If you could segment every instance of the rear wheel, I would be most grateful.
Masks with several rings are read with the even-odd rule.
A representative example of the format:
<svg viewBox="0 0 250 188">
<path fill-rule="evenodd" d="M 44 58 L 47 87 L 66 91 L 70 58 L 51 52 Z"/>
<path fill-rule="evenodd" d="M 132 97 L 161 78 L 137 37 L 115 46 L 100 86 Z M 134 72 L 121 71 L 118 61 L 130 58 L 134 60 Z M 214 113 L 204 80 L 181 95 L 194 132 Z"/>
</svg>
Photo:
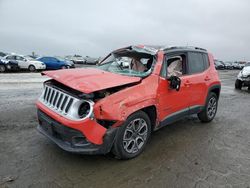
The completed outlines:
<svg viewBox="0 0 250 188">
<path fill-rule="evenodd" d="M 198 118 L 199 118 L 201 122 L 209 122 L 213 120 L 217 112 L 218 101 L 218 97 L 217 96 L 215 93 L 211 92 L 208 96 L 205 107 L 199 114 L 198 112 Z"/>
<path fill-rule="evenodd" d="M 6 67 L 4 65 L 0 65 L 0 72 L 5 72 L 6 71 Z"/>
<path fill-rule="evenodd" d="M 241 90 L 242 86 L 242 81 L 238 79 L 235 81 L 235 89 L 237 89 Z"/>
<path fill-rule="evenodd" d="M 30 65 L 28 68 L 30 72 L 35 72 L 36 70 L 36 69 L 34 65 Z"/>
<path fill-rule="evenodd" d="M 149 139 L 151 132 L 151 124 L 150 120 L 148 116 L 145 112 L 141 111 L 139 111 L 128 117 L 128 118 L 123 125 L 119 128 L 116 139 L 114 143 L 113 149 L 112 151 L 115 156 L 120 159 L 128 159 L 133 158 L 139 155 L 144 149 Z"/>
</svg>

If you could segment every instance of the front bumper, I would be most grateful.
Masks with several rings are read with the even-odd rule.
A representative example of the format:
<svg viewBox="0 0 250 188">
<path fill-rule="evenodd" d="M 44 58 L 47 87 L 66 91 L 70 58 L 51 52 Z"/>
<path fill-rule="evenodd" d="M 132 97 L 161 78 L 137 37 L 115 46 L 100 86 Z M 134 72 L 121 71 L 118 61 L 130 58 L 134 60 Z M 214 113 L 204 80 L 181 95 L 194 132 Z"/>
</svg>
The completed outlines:
<svg viewBox="0 0 250 188">
<path fill-rule="evenodd" d="M 238 75 L 238 81 L 239 79 L 242 83 L 242 86 L 250 86 L 250 77 L 239 77 Z"/>
<path fill-rule="evenodd" d="M 46 69 L 46 65 L 35 65 L 36 69 L 39 70 L 45 70 Z"/>
<path fill-rule="evenodd" d="M 46 136 L 64 150 L 69 152 L 83 154 L 104 154 L 109 153 L 113 145 L 114 141 L 118 128 L 111 128 L 107 130 L 103 138 L 103 142 L 101 145 L 97 145 L 92 143 L 88 141 L 84 135 L 78 130 L 65 126 L 62 124 L 53 119 L 46 114 L 40 110 L 38 110 L 38 116 L 39 124 L 37 128 L 39 132 Z"/>
</svg>

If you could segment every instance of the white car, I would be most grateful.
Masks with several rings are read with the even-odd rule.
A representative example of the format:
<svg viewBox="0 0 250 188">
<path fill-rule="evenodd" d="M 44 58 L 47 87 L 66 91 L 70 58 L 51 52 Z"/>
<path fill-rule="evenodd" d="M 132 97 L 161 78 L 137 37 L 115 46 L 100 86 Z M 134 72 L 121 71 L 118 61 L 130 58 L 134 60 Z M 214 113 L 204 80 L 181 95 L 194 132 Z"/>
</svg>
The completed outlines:
<svg viewBox="0 0 250 188">
<path fill-rule="evenodd" d="M 20 69 L 27 69 L 32 72 L 36 71 L 37 70 L 44 70 L 46 69 L 46 65 L 42 62 L 32 58 L 28 56 L 17 55 L 15 54 L 16 55 L 11 54 L 13 55 L 8 55 L 3 58 L 2 61 L 4 61 L 8 62 L 10 60 L 14 60 L 18 62 L 18 67 L 19 65 Z"/>
<path fill-rule="evenodd" d="M 242 87 L 248 87 L 248 90 L 250 90 L 250 62 L 249 62 L 247 63 L 246 63 L 244 67 L 239 73 L 236 80 L 235 85 L 235 89 L 242 89 Z"/>
<path fill-rule="evenodd" d="M 86 63 L 86 61 L 82 56 L 78 55 L 73 55 L 75 56 L 66 56 L 65 59 L 71 61 L 75 64 L 82 64 Z"/>
</svg>

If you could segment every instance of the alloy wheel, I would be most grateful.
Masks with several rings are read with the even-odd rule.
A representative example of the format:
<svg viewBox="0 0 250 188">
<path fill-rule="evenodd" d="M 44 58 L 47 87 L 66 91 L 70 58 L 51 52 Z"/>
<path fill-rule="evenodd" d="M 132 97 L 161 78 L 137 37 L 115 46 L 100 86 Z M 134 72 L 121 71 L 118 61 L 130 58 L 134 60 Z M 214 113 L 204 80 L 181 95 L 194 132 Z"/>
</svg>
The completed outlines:
<svg viewBox="0 0 250 188">
<path fill-rule="evenodd" d="M 123 137 L 123 147 L 126 152 L 133 154 L 138 152 L 143 147 L 146 142 L 148 134 L 148 126 L 145 120 L 141 118 L 138 118 L 131 121 L 126 128 Z"/>
<path fill-rule="evenodd" d="M 207 114 L 209 118 L 210 119 L 211 119 L 215 116 L 217 109 L 217 101 L 215 97 L 214 97 L 210 98 L 210 99 L 208 103 L 207 110 Z"/>
</svg>

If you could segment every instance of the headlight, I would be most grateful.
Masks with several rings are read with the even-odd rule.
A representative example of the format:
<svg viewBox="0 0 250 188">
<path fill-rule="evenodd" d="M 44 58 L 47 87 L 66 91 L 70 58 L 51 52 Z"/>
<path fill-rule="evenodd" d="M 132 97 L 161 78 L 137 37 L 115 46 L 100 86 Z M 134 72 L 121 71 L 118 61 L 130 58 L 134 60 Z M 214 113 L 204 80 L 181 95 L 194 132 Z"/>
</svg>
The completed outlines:
<svg viewBox="0 0 250 188">
<path fill-rule="evenodd" d="M 78 110 L 78 114 L 79 118 L 84 119 L 82 118 L 89 117 L 90 117 L 93 112 L 93 104 L 92 104 L 88 101 L 83 101 L 80 105 Z"/>
<path fill-rule="evenodd" d="M 84 102 L 79 106 L 78 113 L 79 117 L 82 118 L 86 117 L 88 115 L 90 111 L 90 104 L 88 102 Z"/>
</svg>

